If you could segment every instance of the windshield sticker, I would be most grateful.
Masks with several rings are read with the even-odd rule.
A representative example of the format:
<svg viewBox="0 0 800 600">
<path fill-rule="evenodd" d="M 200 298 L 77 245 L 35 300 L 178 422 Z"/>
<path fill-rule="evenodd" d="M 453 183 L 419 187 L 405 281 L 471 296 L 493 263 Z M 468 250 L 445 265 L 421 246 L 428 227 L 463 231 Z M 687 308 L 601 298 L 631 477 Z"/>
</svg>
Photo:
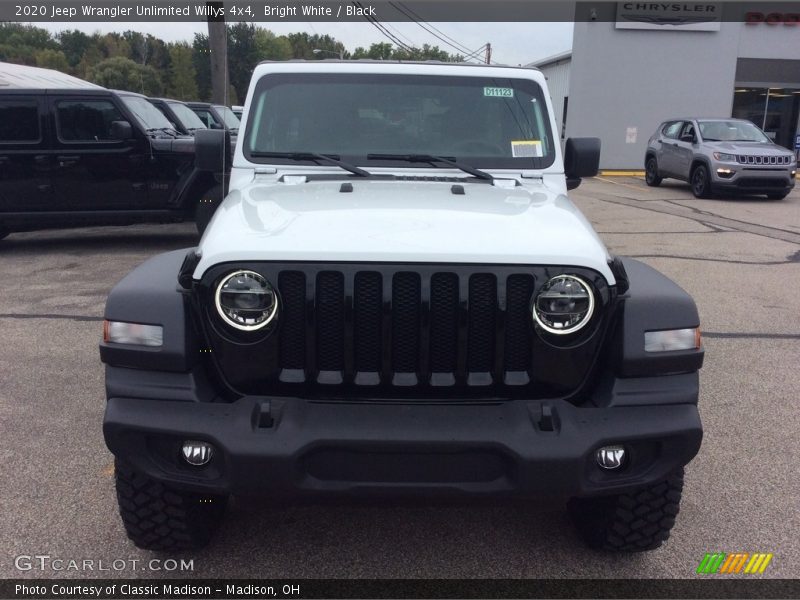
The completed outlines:
<svg viewBox="0 0 800 600">
<path fill-rule="evenodd" d="M 514 98 L 514 92 L 513 88 L 489 87 L 484 87 L 484 96 L 487 97 Z"/>
<path fill-rule="evenodd" d="M 512 156 L 516 158 L 521 157 L 525 158 L 530 157 L 543 157 L 543 152 L 541 140 L 520 140 L 518 141 L 511 141 Z"/>
</svg>

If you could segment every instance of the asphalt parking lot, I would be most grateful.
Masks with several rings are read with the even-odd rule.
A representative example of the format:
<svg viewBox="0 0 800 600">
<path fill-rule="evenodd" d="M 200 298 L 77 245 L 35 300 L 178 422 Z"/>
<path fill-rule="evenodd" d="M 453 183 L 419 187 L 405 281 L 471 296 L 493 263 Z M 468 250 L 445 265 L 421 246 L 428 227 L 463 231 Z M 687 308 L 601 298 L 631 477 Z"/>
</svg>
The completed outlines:
<svg viewBox="0 0 800 600">
<path fill-rule="evenodd" d="M 585 551 L 560 504 L 518 502 L 501 504 L 390 504 L 270 506 L 253 499 L 234 502 L 220 533 L 208 548 L 183 558 L 194 558 L 193 572 L 140 571 L 141 566 L 108 572 L 17 570 L 15 556 L 42 554 L 66 560 L 147 560 L 152 556 L 128 543 L 118 517 L 114 493 L 112 458 L 102 440 L 101 425 L 104 406 L 103 371 L 97 352 L 105 295 L 126 272 L 153 254 L 196 244 L 193 224 L 99 228 L 13 234 L 0 243 L 0 332 L 0 428 L 5 460 L 0 463 L 1 548 L 0 577 L 104 576 L 283 577 L 372 577 L 518 578 L 541 577 L 692 577 L 705 552 L 773 552 L 775 557 L 763 577 L 800 577 L 800 482 L 796 464 L 800 445 L 800 189 L 781 202 L 755 198 L 695 200 L 685 184 L 665 182 L 659 189 L 647 188 L 640 178 L 598 178 L 586 182 L 571 194 L 613 252 L 639 258 L 666 273 L 694 296 L 700 309 L 707 355 L 702 375 L 701 408 L 706 434 L 701 452 L 687 470 L 683 505 L 673 536 L 663 549 L 643 555 L 617 556 Z"/>
</svg>

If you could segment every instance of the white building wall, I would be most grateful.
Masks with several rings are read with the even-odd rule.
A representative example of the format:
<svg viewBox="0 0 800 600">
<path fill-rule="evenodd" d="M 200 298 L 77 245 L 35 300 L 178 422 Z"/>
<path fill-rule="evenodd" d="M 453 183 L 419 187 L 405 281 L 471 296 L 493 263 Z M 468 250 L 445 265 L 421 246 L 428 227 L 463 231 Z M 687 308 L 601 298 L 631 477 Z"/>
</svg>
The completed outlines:
<svg viewBox="0 0 800 600">
<path fill-rule="evenodd" d="M 569 96 L 569 87 L 570 69 L 571 57 L 563 60 L 540 67 L 540 69 L 547 79 L 548 87 L 550 93 L 556 119 L 559 129 L 556 135 L 563 137 L 565 132 L 562 129 L 563 118 L 564 98 Z M 569 117 L 569 109 L 567 112 Z"/>
<path fill-rule="evenodd" d="M 604 169 L 642 169 L 647 141 L 662 121 L 672 118 L 699 116 L 731 116 L 740 31 L 740 23 L 722 22 L 720 31 L 656 31 L 615 29 L 615 22 L 575 22 L 567 126 L 567 137 L 600 137 L 602 144 L 600 166 Z"/>
</svg>

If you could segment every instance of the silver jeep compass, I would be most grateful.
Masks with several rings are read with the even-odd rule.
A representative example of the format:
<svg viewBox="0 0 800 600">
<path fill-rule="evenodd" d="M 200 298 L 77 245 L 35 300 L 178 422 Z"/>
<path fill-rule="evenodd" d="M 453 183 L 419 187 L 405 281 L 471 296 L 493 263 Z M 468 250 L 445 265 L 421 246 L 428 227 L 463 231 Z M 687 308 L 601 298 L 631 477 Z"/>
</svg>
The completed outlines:
<svg viewBox="0 0 800 600">
<path fill-rule="evenodd" d="M 658 186 L 663 178 L 670 177 L 689 182 L 694 196 L 700 198 L 709 198 L 715 193 L 724 191 L 754 194 L 765 194 L 771 199 L 782 199 L 794 188 L 797 165 L 796 157 L 791 151 L 772 142 L 765 133 L 749 121 L 737 119 L 699 119 L 690 118 L 664 121 L 649 140 L 645 158 L 646 182 L 649 186 Z"/>
</svg>

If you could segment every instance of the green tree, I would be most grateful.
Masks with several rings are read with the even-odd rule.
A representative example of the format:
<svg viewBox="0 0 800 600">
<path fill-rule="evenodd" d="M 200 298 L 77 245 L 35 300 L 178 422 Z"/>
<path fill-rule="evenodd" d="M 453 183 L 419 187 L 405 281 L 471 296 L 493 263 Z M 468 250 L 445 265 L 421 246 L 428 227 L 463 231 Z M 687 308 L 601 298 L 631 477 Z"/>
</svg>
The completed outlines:
<svg viewBox="0 0 800 600">
<path fill-rule="evenodd" d="M 310 60 L 315 59 L 332 58 L 341 54 L 345 58 L 349 58 L 349 54 L 346 51 L 343 44 L 334 38 L 328 35 L 322 36 L 318 34 L 310 35 L 307 32 L 288 34 L 286 37 L 291 45 L 292 49 L 292 58 Z M 313 52 L 315 49 L 324 51 L 317 54 Z"/>
<path fill-rule="evenodd" d="M 76 76 L 83 78 L 89 78 L 94 67 L 104 60 L 103 53 L 93 39 L 91 43 L 85 50 L 75 70 Z"/>
<path fill-rule="evenodd" d="M 158 96 L 163 94 L 163 87 L 158 72 L 152 67 L 139 64 L 130 59 L 117 56 L 102 61 L 91 70 L 90 81 L 108 88 L 137 92 L 150 96 Z"/>
<path fill-rule="evenodd" d="M 0 23 L 0 61 L 10 62 L 19 64 L 36 65 L 36 53 L 44 49 L 59 50 L 58 45 L 47 30 L 34 26 L 15 23 Z"/>
<path fill-rule="evenodd" d="M 71 69 L 64 52 L 59 50 L 47 49 L 36 51 L 35 55 L 36 65 L 40 67 L 57 70 L 63 72 L 67 72 Z"/>
<path fill-rule="evenodd" d="M 58 33 L 57 38 L 61 50 L 64 54 L 72 71 L 77 72 L 78 66 L 87 50 L 93 45 L 93 41 L 90 36 L 78 30 L 68 30 Z"/>
<path fill-rule="evenodd" d="M 286 36 L 276 36 L 272 31 L 262 28 L 257 28 L 255 37 L 258 60 L 273 60 L 275 61 L 292 59 L 292 46 L 289 40 Z"/>
<path fill-rule="evenodd" d="M 98 45 L 106 58 L 122 57 L 131 59 L 132 55 L 130 44 L 123 36 L 117 33 L 109 33 L 103 36 L 100 36 Z"/>
<path fill-rule="evenodd" d="M 240 22 L 227 28 L 227 47 L 229 78 L 229 83 L 236 91 L 237 97 L 244 97 L 254 69 L 259 60 L 259 51 L 257 43 L 256 29 L 255 25 Z"/>
<path fill-rule="evenodd" d="M 357 59 L 388 60 L 392 58 L 392 55 L 395 50 L 391 43 L 373 43 L 367 50 L 362 47 L 356 48 L 352 55 L 352 58 Z"/>
<path fill-rule="evenodd" d="M 192 61 L 195 69 L 198 92 L 198 99 L 206 101 L 210 98 L 211 92 L 211 76 L 209 40 L 207 34 L 201 33 L 196 33 L 192 45 Z"/>
<path fill-rule="evenodd" d="M 182 42 L 171 44 L 169 48 L 169 55 L 171 64 L 169 70 L 169 79 L 166 87 L 168 96 L 177 99 L 188 101 L 197 100 L 198 96 L 198 92 L 195 69 L 192 58 L 192 49 L 187 42 Z"/>
</svg>

